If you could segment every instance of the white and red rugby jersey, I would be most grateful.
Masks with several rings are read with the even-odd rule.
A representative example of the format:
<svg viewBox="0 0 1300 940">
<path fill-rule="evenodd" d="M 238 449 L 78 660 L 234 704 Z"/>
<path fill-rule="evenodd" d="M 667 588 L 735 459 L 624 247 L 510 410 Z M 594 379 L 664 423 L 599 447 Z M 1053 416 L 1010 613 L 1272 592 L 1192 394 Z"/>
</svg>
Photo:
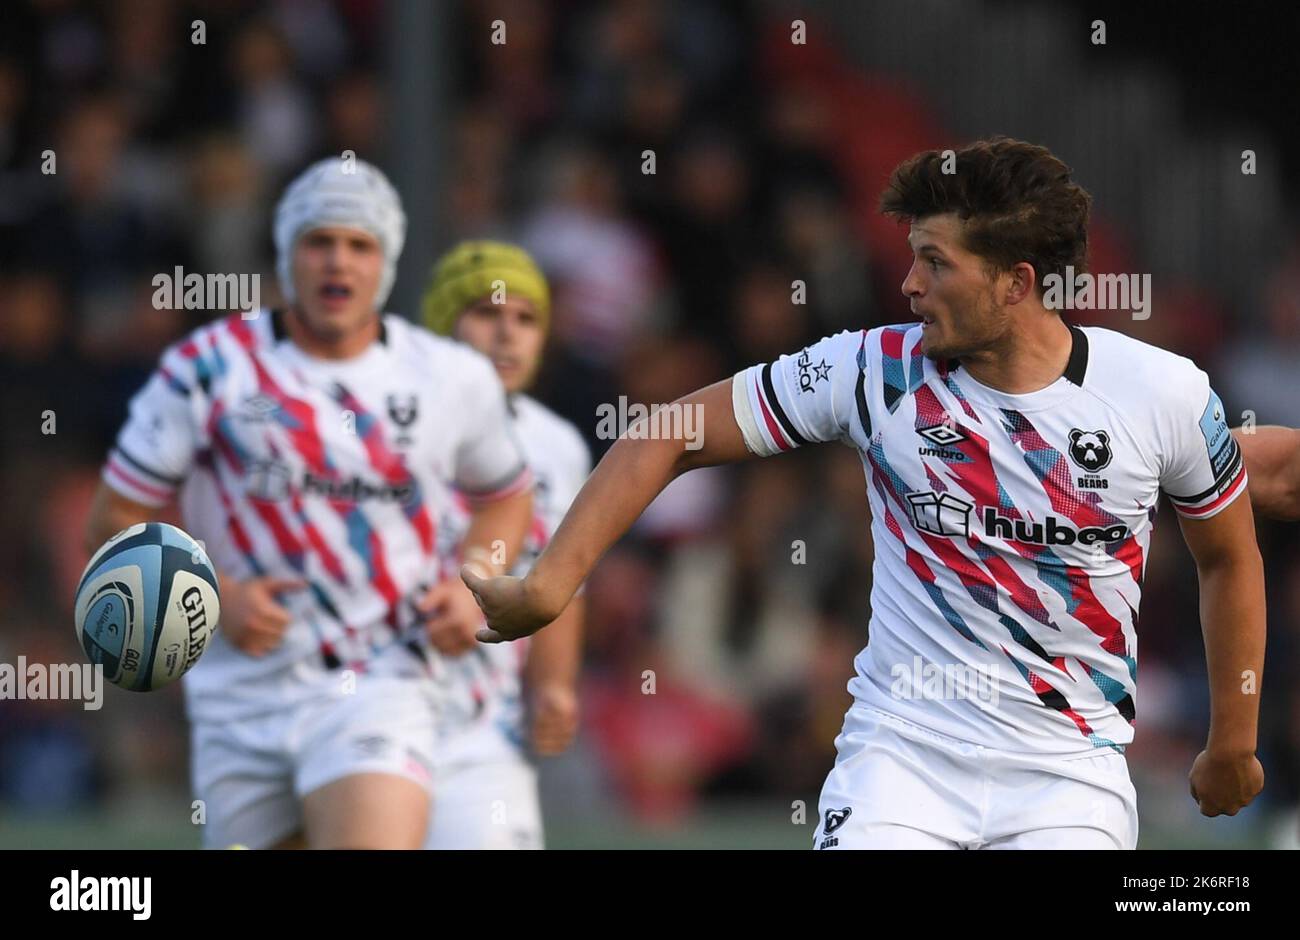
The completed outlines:
<svg viewBox="0 0 1300 940">
<path fill-rule="evenodd" d="M 838 440 L 857 449 L 864 465 L 875 549 L 869 643 L 857 657 L 850 689 L 856 701 L 972 743 L 1014 751 L 1069 754 L 1099 747 L 1122 749 L 1133 737 L 1137 669 L 1137 621 L 1144 569 L 1160 492 L 1185 516 L 1204 519 L 1220 511 L 1247 489 L 1241 454 L 1206 375 L 1189 360 L 1107 329 L 1071 327 L 1074 345 L 1065 374 L 1046 388 L 1027 394 L 1007 394 L 981 384 L 957 363 L 933 361 L 920 353 L 920 324 L 841 333 L 774 362 L 745 369 L 733 379 L 734 414 L 752 453 L 770 455 L 815 442 Z"/>
<path fill-rule="evenodd" d="M 384 315 L 380 338 L 358 357 L 326 361 L 308 356 L 283 333 L 279 312 L 263 311 L 246 321 L 237 314 L 202 327 L 165 352 L 158 369 L 130 404 L 129 415 L 102 473 L 108 484 L 128 498 L 149 505 L 163 505 L 179 490 L 184 527 L 205 546 L 216 567 L 238 579 L 260 575 L 299 576 L 308 587 L 281 596 L 295 618 L 281 647 L 262 659 L 236 651 L 218 630 L 211 647 L 185 680 L 191 714 L 225 717 L 272 708 L 319 693 L 320 683 L 336 669 L 403 675 L 427 675 L 425 636 L 411 604 L 442 573 L 437 528 L 454 486 L 474 501 L 501 498 L 531 486 L 531 476 L 510 427 L 503 390 L 489 360 L 465 346 L 434 335 L 394 315 Z"/>
</svg>

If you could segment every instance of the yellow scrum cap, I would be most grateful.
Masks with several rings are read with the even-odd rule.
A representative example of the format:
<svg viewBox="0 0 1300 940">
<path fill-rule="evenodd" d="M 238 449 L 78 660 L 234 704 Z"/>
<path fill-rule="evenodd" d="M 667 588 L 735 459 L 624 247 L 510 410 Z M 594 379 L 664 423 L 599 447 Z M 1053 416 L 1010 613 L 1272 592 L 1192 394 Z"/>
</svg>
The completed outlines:
<svg viewBox="0 0 1300 940">
<path fill-rule="evenodd" d="M 526 251 L 507 242 L 485 241 L 464 241 L 445 254 L 434 266 L 431 282 L 421 302 L 424 325 L 440 335 L 450 335 L 460 313 L 470 305 L 492 295 L 503 283 L 506 295 L 522 296 L 532 301 L 544 330 L 549 327 L 550 293 L 546 278 Z"/>
</svg>

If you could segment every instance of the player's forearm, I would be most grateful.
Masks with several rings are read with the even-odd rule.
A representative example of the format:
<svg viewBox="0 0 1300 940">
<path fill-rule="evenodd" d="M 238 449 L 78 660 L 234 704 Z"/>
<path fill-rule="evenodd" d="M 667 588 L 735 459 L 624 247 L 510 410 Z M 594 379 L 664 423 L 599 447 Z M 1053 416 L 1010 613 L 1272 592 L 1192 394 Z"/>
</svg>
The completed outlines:
<svg viewBox="0 0 1300 940">
<path fill-rule="evenodd" d="M 1300 430 L 1276 426 L 1263 426 L 1252 428 L 1237 428 L 1232 431 L 1241 448 L 1249 478 L 1252 506 L 1260 514 L 1269 517 L 1290 520 L 1300 520 Z"/>
<path fill-rule="evenodd" d="M 552 540 L 524 581 L 524 590 L 531 598 L 535 610 L 558 617 L 604 552 L 627 531 L 646 508 L 675 477 L 690 469 L 735 462 L 751 457 L 735 417 L 732 401 L 732 379 L 726 379 L 679 399 L 668 406 L 690 414 L 699 433 L 691 437 L 656 437 L 647 432 L 649 418 L 635 425 L 609 449 L 578 494 Z"/>
<path fill-rule="evenodd" d="M 585 610 L 584 597 L 574 597 L 560 616 L 545 629 L 538 632 L 532 639 L 525 668 L 525 683 L 534 688 L 550 684 L 562 684 L 572 688 L 576 684 L 580 668 L 582 636 Z"/>
<path fill-rule="evenodd" d="M 533 503 L 531 490 L 479 505 L 472 512 L 470 524 L 462 541 L 462 555 L 466 562 L 473 560 L 489 562 L 493 567 L 492 574 L 499 574 L 507 570 L 518 556 L 532 519 Z"/>
<path fill-rule="evenodd" d="M 620 438 L 606 453 L 578 494 L 551 541 L 524 581 L 546 610 L 562 611 L 600 558 L 632 525 L 645 509 L 679 472 L 678 463 L 684 448 L 681 441 Z"/>
<path fill-rule="evenodd" d="M 1211 695 L 1211 718 L 1207 750 L 1227 754 L 1254 753 L 1257 741 L 1260 685 L 1263 673 L 1266 631 L 1266 617 L 1263 566 L 1257 550 L 1199 568 L 1201 611 Z"/>
</svg>

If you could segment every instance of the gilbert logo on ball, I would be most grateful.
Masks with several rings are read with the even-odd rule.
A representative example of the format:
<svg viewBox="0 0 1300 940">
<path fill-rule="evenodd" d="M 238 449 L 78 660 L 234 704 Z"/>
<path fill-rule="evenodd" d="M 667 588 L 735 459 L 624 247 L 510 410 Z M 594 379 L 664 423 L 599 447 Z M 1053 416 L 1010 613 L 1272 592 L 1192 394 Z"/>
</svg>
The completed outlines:
<svg viewBox="0 0 1300 940">
<path fill-rule="evenodd" d="M 147 691 L 170 683 L 192 668 L 207 645 L 220 616 L 217 574 L 201 545 L 181 529 L 162 522 L 136 524 L 112 537 L 93 556 L 82 575 L 75 599 L 75 626 L 78 641 L 91 663 L 102 665 L 106 679 L 131 691 Z"/>
</svg>

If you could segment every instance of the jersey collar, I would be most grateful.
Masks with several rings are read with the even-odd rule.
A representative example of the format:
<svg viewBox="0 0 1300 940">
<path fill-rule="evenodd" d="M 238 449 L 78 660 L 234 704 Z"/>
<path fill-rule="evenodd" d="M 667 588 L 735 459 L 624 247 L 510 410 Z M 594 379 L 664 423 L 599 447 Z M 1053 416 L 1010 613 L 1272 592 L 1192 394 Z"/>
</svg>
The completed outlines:
<svg viewBox="0 0 1300 940">
<path fill-rule="evenodd" d="M 270 317 L 273 342 L 278 344 L 282 340 L 288 339 L 288 335 L 284 327 L 283 320 L 284 313 L 280 308 L 273 308 Z M 388 335 L 383 313 L 380 313 L 378 342 L 383 346 L 388 347 Z"/>
<path fill-rule="evenodd" d="M 1069 328 L 1072 336 L 1072 349 L 1065 368 L 1064 377 L 1076 386 L 1082 387 L 1087 370 L 1089 351 L 1087 335 L 1077 326 L 1070 324 Z"/>
<path fill-rule="evenodd" d="M 1067 401 L 1083 386 L 1087 371 L 1089 348 L 1087 335 L 1078 327 L 1071 325 L 1072 346 L 1064 371 L 1053 383 L 1036 391 L 1022 394 L 1011 394 L 983 385 L 965 370 L 952 374 L 959 364 L 955 359 L 947 362 L 950 378 L 957 381 L 968 398 L 994 407 L 1022 412 L 1039 411 L 1054 407 Z"/>
<path fill-rule="evenodd" d="M 1077 325 L 1067 324 L 1072 340 L 1072 345 L 1063 376 L 1066 380 L 1079 387 L 1083 386 L 1088 364 L 1089 350 L 1087 335 Z M 960 366 L 960 361 L 956 359 L 949 359 L 946 364 L 946 372 L 955 372 Z"/>
</svg>

